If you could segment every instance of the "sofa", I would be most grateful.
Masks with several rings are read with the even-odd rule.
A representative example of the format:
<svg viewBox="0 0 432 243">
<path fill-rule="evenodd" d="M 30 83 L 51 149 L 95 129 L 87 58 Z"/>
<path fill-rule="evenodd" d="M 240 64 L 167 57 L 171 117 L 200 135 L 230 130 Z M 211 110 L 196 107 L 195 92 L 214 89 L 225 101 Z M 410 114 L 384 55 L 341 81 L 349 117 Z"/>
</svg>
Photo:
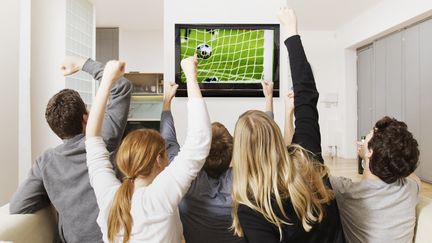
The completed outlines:
<svg viewBox="0 0 432 243">
<path fill-rule="evenodd" d="M 0 241 L 19 243 L 25 243 L 29 242 L 36 243 L 44 243 L 53 242 L 53 237 L 56 226 L 56 212 L 51 208 L 47 208 L 39 211 L 34 214 L 22 215 L 10 215 L 8 205 L 6 205 L 0 208 Z M 418 205 L 417 206 L 417 223 L 416 225 L 414 243 L 428 243 L 432 242 L 432 199 L 427 198 L 422 196 Z"/>
</svg>

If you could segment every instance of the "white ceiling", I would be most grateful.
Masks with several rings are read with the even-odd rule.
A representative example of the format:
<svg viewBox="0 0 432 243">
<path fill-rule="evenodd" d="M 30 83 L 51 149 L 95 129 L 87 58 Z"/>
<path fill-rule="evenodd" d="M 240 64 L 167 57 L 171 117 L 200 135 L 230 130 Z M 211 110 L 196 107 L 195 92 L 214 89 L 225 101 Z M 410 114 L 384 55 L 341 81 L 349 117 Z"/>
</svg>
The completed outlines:
<svg viewBox="0 0 432 243">
<path fill-rule="evenodd" d="M 335 30 L 343 24 L 370 8 L 382 0 L 286 0 L 290 7 L 292 7 L 296 12 L 300 21 L 299 25 L 307 29 L 318 29 Z"/>
<path fill-rule="evenodd" d="M 163 0 L 93 0 L 96 12 L 96 27 L 119 27 L 123 29 L 136 30 L 158 30 L 163 29 Z"/>
<path fill-rule="evenodd" d="M 96 12 L 96 25 L 99 27 L 118 27 L 131 30 L 154 30 L 163 29 L 163 9 L 164 0 L 92 0 L 95 6 Z M 277 2 L 287 2 L 290 7 L 294 8 L 300 20 L 299 24 L 302 29 L 327 30 L 334 30 L 359 14 L 382 0 L 280 0 Z M 277 3 L 272 0 L 256 0 L 259 1 L 269 1 L 270 6 Z"/>
</svg>

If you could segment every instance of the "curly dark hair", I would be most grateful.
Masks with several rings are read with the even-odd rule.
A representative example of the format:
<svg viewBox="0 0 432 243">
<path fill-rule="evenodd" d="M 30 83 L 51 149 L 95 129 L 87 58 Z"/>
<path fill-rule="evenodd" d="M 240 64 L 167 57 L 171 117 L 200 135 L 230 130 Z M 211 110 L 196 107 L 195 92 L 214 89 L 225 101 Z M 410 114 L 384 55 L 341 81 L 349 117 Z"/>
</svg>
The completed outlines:
<svg viewBox="0 0 432 243">
<path fill-rule="evenodd" d="M 212 125 L 212 141 L 210 151 L 203 168 L 206 171 L 207 175 L 213 178 L 217 178 L 226 171 L 229 167 L 231 161 L 233 148 L 233 138 L 225 126 L 218 122 L 214 122 Z"/>
<path fill-rule="evenodd" d="M 368 148 L 373 151 L 370 161 L 369 166 L 371 172 L 385 182 L 389 184 L 396 182 L 404 184 L 404 178 L 414 172 L 418 165 L 419 155 L 418 143 L 411 133 L 407 129 L 407 125 L 403 122 L 387 116 L 378 121 L 375 125 L 373 135 L 368 144 Z"/>
<path fill-rule="evenodd" d="M 87 112 L 85 104 L 77 91 L 69 89 L 63 89 L 52 97 L 49 101 L 46 108 L 45 117 L 47 122 L 56 135 L 62 139 L 70 138 L 83 132 L 82 122 L 84 114 L 87 114 Z"/>
</svg>

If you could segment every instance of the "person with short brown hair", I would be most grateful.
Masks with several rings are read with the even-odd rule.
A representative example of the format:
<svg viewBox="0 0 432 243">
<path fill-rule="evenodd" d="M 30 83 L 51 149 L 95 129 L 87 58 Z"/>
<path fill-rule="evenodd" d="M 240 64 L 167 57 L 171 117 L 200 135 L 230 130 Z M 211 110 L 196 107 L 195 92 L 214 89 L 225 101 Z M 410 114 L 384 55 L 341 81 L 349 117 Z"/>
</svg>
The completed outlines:
<svg viewBox="0 0 432 243">
<path fill-rule="evenodd" d="M 70 89 L 63 89 L 55 95 L 50 99 L 46 108 L 45 117 L 48 124 L 53 131 L 59 138 L 64 139 L 70 138 L 83 132 L 83 122 L 88 114 L 86 107 L 84 102 L 77 91 Z"/>
<path fill-rule="evenodd" d="M 225 172 L 229 168 L 231 160 L 232 155 L 233 143 L 233 138 L 232 136 L 224 125 L 218 122 L 212 122 L 212 140 L 210 152 L 208 156 L 204 165 L 203 169 L 209 176 L 213 178 L 217 178 Z"/>
<path fill-rule="evenodd" d="M 181 220 L 183 224 L 183 231 L 186 242 L 191 243 L 199 243 L 203 242 L 212 243 L 221 243 L 244 242 L 244 239 L 234 236 L 231 230 L 229 229 L 232 221 L 231 212 L 231 191 L 232 179 L 230 166 L 231 162 L 233 147 L 233 138 L 226 127 L 222 124 L 218 122 L 212 122 L 212 141 L 209 154 L 202 169 L 195 180 L 194 180 L 179 206 Z M 170 161 L 175 157 L 179 150 L 179 145 L 177 140 L 173 117 L 171 111 L 171 102 L 175 95 L 178 85 L 174 83 L 166 84 L 162 115 L 161 118 L 160 131 L 163 138 L 164 138 L 169 160 Z M 265 106 L 266 112 L 269 117 L 273 118 L 273 82 L 267 81 L 262 82 L 265 99 Z"/>
<path fill-rule="evenodd" d="M 58 229 L 61 242 L 75 242 L 86 243 L 103 242 L 101 231 L 96 221 L 99 211 L 94 191 L 90 185 L 86 161 L 85 136 L 88 113 L 85 105 L 78 92 L 70 89 L 64 89 L 53 96 L 48 103 L 45 115 L 47 122 L 55 134 L 62 139 L 62 143 L 56 147 L 46 150 L 34 163 L 27 178 L 19 187 L 10 201 L 10 214 L 24 214 L 33 213 L 52 204 L 58 212 Z M 108 152 L 113 155 L 120 142 L 126 125 L 132 88 L 132 84 L 125 78 L 121 77 L 116 84 L 110 89 L 111 99 L 106 109 L 102 134 L 103 139 L 107 142 Z M 66 57 L 60 69 L 65 76 L 81 71 L 88 73 L 99 82 L 102 78 L 104 68 L 102 64 L 89 59 L 84 59 L 77 57 Z"/>
</svg>

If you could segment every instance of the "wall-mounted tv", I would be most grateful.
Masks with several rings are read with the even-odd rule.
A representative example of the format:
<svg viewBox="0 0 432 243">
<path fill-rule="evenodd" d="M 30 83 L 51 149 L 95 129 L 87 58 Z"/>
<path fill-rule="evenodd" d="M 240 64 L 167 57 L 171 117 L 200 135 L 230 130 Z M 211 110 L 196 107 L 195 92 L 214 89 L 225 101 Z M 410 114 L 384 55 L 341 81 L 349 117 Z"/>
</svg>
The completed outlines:
<svg viewBox="0 0 432 243">
<path fill-rule="evenodd" d="M 279 24 L 175 24 L 175 70 L 176 74 L 175 79 L 179 87 L 176 96 L 183 97 L 187 95 L 186 82 L 185 76 L 181 69 L 180 64 L 181 60 L 187 57 L 193 56 L 196 51 L 198 55 L 198 81 L 204 97 L 263 97 L 261 82 L 263 80 L 269 80 L 274 82 L 274 97 L 279 97 Z"/>
</svg>

